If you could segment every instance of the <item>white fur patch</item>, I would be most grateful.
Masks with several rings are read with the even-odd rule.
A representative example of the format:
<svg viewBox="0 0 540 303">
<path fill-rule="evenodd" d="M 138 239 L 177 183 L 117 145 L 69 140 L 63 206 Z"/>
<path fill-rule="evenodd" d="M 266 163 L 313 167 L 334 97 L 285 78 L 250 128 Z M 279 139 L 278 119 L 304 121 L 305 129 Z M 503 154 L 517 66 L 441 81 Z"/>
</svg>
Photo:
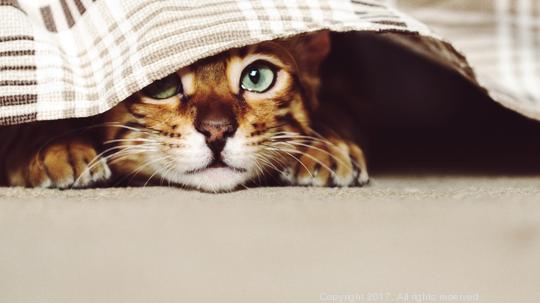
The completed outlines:
<svg viewBox="0 0 540 303">
<path fill-rule="evenodd" d="M 350 159 L 348 155 L 349 149 L 346 144 L 342 143 L 338 143 L 336 147 L 339 149 L 339 154 L 335 160 L 338 161 L 338 169 L 346 171 L 344 176 L 340 176 L 340 173 L 334 174 L 333 177 L 334 182 L 337 186 L 344 187 L 350 186 L 354 181 L 356 174 L 354 170 Z"/>
<path fill-rule="evenodd" d="M 71 188 L 75 181 L 73 176 L 70 176 L 58 181 L 55 183 L 56 188 L 63 189 Z"/>
<path fill-rule="evenodd" d="M 106 161 L 107 160 L 103 158 L 98 161 L 99 162 L 97 171 L 92 175 L 92 181 L 97 182 L 108 180 L 112 175 L 112 173 Z"/>
<path fill-rule="evenodd" d="M 254 158 L 251 156 L 253 152 L 248 148 L 246 136 L 242 132 L 241 130 L 238 130 L 235 135 L 235 136 L 227 140 L 227 143 L 224 148 L 222 155 L 223 160 L 226 164 L 236 168 L 240 168 L 247 169 L 251 168 L 254 164 Z"/>
<path fill-rule="evenodd" d="M 43 188 L 51 188 L 53 184 L 52 183 L 50 179 L 49 178 L 45 178 L 45 180 L 41 182 L 38 186 L 38 187 Z"/>
<path fill-rule="evenodd" d="M 194 74 L 188 68 L 184 68 L 179 71 L 179 76 L 180 74 L 183 90 L 185 95 L 190 95 L 194 94 L 196 89 L 195 85 Z"/>
<path fill-rule="evenodd" d="M 220 192 L 233 190 L 248 180 L 246 173 L 236 171 L 229 168 L 212 168 L 191 174 L 178 174 L 172 178 L 172 181 L 176 183 L 192 187 L 201 190 L 212 192 Z"/>
<path fill-rule="evenodd" d="M 154 168 L 166 180 L 182 185 L 195 188 L 201 190 L 213 192 L 228 191 L 233 190 L 250 179 L 253 174 L 252 170 L 253 162 L 250 160 L 246 137 L 238 130 L 236 135 L 228 140 L 222 153 L 223 162 L 232 167 L 214 168 L 204 169 L 213 162 L 213 154 L 206 144 L 204 135 L 194 131 L 185 137 L 185 141 L 183 147 L 167 154 L 175 157 L 175 165 L 172 169 L 163 167 L 163 163 L 155 163 Z"/>
<path fill-rule="evenodd" d="M 364 169 L 359 175 L 358 177 L 358 181 L 360 185 L 364 185 L 368 184 L 370 179 L 367 170 Z"/>
</svg>

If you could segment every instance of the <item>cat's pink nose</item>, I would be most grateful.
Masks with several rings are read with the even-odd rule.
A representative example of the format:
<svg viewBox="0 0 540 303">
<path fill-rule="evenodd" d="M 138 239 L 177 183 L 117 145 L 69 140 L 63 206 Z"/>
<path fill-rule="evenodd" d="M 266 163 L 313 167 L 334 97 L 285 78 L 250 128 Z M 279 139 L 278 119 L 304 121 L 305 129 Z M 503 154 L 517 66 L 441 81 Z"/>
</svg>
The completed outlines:
<svg viewBox="0 0 540 303">
<path fill-rule="evenodd" d="M 195 129 L 206 137 L 206 143 L 213 152 L 216 157 L 218 157 L 225 146 L 227 138 L 233 136 L 237 129 L 237 122 L 232 107 L 228 104 L 222 101 L 216 101 L 212 102 L 204 102 L 197 105 L 197 115 L 195 121 Z"/>
<path fill-rule="evenodd" d="M 196 124 L 196 129 L 206 137 L 206 142 L 209 147 L 215 154 L 219 154 L 223 149 L 226 143 L 227 138 L 233 136 L 236 131 L 237 126 L 229 120 L 204 120 Z"/>
<path fill-rule="evenodd" d="M 207 141 L 214 141 L 224 139 L 233 135 L 236 130 L 232 123 L 226 120 L 217 121 L 213 120 L 208 121 L 203 121 L 197 125 L 197 130 L 201 133 L 205 135 Z"/>
</svg>

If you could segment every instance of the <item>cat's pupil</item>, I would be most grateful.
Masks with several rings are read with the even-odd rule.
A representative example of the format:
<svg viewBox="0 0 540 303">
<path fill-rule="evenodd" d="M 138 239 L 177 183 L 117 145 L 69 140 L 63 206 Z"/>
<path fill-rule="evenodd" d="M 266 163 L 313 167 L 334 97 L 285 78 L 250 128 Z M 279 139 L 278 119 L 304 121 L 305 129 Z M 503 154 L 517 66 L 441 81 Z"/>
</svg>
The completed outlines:
<svg viewBox="0 0 540 303">
<path fill-rule="evenodd" d="M 259 70 L 255 69 L 251 71 L 250 70 L 249 76 L 252 83 L 257 84 L 259 83 L 261 75 L 260 74 Z"/>
</svg>

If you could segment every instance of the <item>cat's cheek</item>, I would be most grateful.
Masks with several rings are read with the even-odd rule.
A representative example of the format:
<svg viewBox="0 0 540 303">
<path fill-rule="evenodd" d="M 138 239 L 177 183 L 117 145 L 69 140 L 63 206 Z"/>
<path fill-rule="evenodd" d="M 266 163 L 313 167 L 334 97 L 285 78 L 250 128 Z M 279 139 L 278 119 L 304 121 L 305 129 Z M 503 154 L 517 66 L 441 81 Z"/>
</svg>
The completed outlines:
<svg viewBox="0 0 540 303">
<path fill-rule="evenodd" d="M 175 162 L 175 166 L 171 167 L 172 170 L 177 173 L 183 173 L 194 170 L 200 169 L 210 164 L 213 160 L 213 156 L 205 141 L 205 137 L 201 134 L 197 132 L 192 132 L 191 134 L 185 135 L 185 139 L 182 147 L 168 152 L 167 157 Z"/>
<path fill-rule="evenodd" d="M 235 136 L 227 140 L 227 144 L 226 144 L 222 153 L 222 158 L 225 163 L 231 167 L 249 170 L 254 166 L 253 161 L 254 157 L 252 155 L 253 151 L 248 147 L 248 141 L 245 135 L 240 131 L 238 131 Z"/>
</svg>

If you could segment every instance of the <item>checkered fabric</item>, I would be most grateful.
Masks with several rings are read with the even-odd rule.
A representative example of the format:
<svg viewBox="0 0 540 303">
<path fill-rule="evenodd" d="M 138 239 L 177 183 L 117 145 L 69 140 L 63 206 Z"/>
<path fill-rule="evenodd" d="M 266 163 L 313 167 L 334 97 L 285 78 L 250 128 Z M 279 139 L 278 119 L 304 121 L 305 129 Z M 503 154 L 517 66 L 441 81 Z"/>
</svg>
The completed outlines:
<svg viewBox="0 0 540 303">
<path fill-rule="evenodd" d="M 105 0 L 0 0 L 0 126 L 35 121 L 91 116 L 106 111 L 146 85 L 198 60 L 232 48 L 327 28 L 336 32 L 358 31 L 395 32 L 410 37 L 415 37 L 413 44 L 403 44 L 407 47 L 421 48 L 433 58 L 460 73 L 466 78 L 485 87 L 496 101 L 525 115 L 540 119 L 539 65 L 538 0 L 466 0 L 446 1 L 392 0 Z M 454 42 L 465 54 L 469 54 L 479 76 L 478 81 L 464 57 L 448 41 Z M 435 34 L 428 27 L 398 10 L 396 6 L 432 26 L 439 34 Z"/>
<path fill-rule="evenodd" d="M 458 49 L 466 55 L 468 60 L 474 68 L 479 82 L 488 89 L 493 99 L 505 106 L 532 118 L 540 120 L 540 0 L 429 0 L 392 0 L 393 4 L 403 11 L 430 26 L 430 28 L 449 41 Z"/>
</svg>

